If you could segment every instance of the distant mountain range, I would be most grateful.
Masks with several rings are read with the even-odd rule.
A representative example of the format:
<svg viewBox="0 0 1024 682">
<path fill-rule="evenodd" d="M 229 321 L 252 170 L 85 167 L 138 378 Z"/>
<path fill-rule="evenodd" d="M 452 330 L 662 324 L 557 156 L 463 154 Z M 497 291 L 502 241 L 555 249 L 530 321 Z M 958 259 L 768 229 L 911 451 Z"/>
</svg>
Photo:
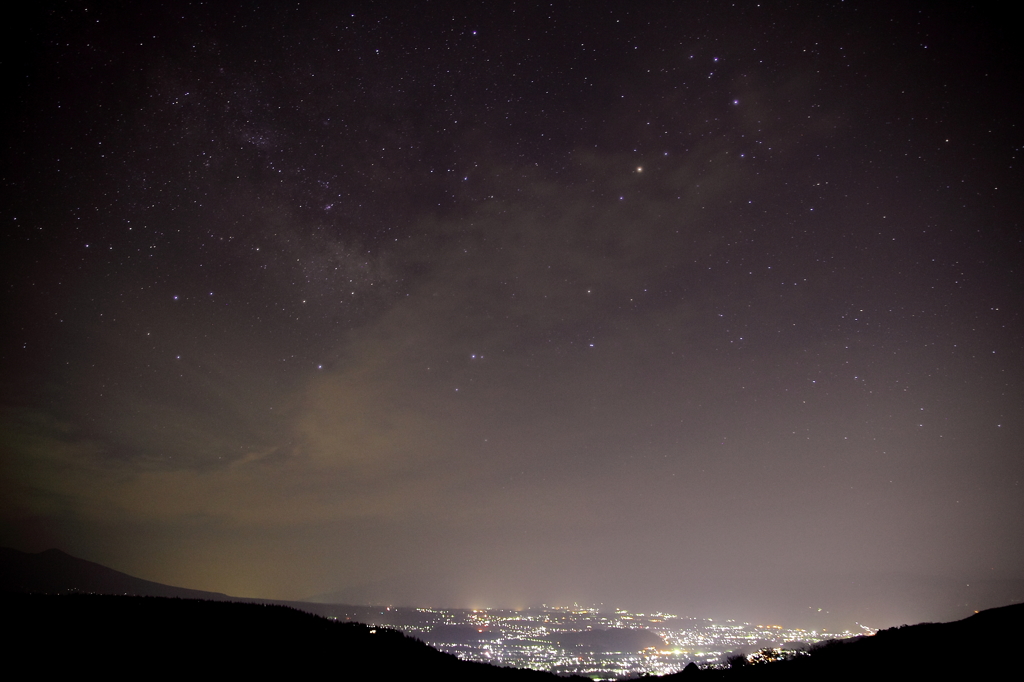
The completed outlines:
<svg viewBox="0 0 1024 682">
<path fill-rule="evenodd" d="M 35 672 L 47 674 L 81 673 L 92 670 L 108 675 L 158 677 L 187 674 L 328 675 L 362 679 L 519 680 L 557 679 L 549 673 L 499 668 L 460 660 L 391 629 L 338 622 L 307 613 L 318 605 L 295 602 L 294 607 L 234 599 L 223 594 L 173 587 L 139 579 L 52 549 L 35 555 L 0 547 L 0 587 L 4 620 L 14 626 L 4 642 L 11 659 L 29 662 Z M 974 679 L 1001 679 L 1020 667 L 1019 655 L 1024 635 L 1024 603 L 988 610 L 954 623 L 929 623 L 884 630 L 874 635 L 816 645 L 807 656 L 756 665 L 738 656 L 730 669 L 702 670 L 691 667 L 665 680 L 729 677 L 760 679 L 911 679 L 960 675 Z"/>
<path fill-rule="evenodd" d="M 50 549 L 33 555 L 9 548 L 0 548 L 0 589 L 10 592 L 59 594 L 74 593 L 95 593 L 100 594 L 169 597 L 222 601 L 235 599 L 223 594 L 170 586 L 137 578 L 101 565 L 71 556 L 57 549 Z"/>
<path fill-rule="evenodd" d="M 171 586 L 138 578 L 83 559 L 77 558 L 57 549 L 50 549 L 36 554 L 0 547 L 0 591 L 18 593 L 57 594 L 72 594 L 77 593 L 160 597 L 282 605 L 317 615 L 334 618 L 341 617 L 347 620 L 368 620 L 381 609 L 366 606 L 330 604 L 313 602 L 259 599 L 230 596 L 220 593 Z"/>
</svg>

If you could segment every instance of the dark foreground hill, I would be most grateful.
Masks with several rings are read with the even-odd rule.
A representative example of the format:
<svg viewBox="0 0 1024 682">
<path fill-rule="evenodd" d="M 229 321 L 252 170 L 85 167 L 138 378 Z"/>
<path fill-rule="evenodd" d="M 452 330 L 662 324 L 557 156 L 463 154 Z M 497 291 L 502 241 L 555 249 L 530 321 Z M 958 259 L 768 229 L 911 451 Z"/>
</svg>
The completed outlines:
<svg viewBox="0 0 1024 682">
<path fill-rule="evenodd" d="M 151 678 L 228 676 L 233 680 L 243 676 L 328 676 L 336 679 L 381 680 L 473 680 L 502 682 L 564 680 L 548 673 L 495 667 L 461 660 L 393 630 L 352 623 L 336 622 L 283 606 L 233 602 L 83 594 L 37 595 L 4 593 L 0 603 L 5 623 L 12 625 L 4 643 L 9 665 L 47 677 L 87 673 L 117 678 Z"/>
<path fill-rule="evenodd" d="M 268 604 L 143 580 L 53 549 L 35 555 L 0 547 L 0 613 L 12 634 L 5 635 L 4 648 L 11 660 L 26 663 L 28 669 L 47 676 L 93 672 L 113 678 L 211 675 L 327 675 L 344 679 L 393 680 L 418 679 L 540 682 L 565 679 L 543 672 L 502 668 L 460 660 L 392 629 L 337 622 L 279 604 Z M 319 605 L 295 604 L 305 609 Z"/>
</svg>

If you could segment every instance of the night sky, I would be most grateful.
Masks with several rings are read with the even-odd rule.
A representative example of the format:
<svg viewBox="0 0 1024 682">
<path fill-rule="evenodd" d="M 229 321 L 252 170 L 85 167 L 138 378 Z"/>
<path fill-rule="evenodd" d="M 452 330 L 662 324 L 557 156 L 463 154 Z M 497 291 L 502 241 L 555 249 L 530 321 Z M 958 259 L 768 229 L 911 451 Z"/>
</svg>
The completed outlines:
<svg viewBox="0 0 1024 682">
<path fill-rule="evenodd" d="M 579 602 L 696 616 L 773 619 L 798 626 L 829 618 L 878 626 L 957 617 L 1024 597 L 1023 78 L 1009 16 L 972 3 L 844 2 L 512 3 L 34 3 L 31 18 L 5 27 L 2 186 L 4 320 L 0 372 L 0 544 L 36 552 L 51 547 L 151 580 L 242 596 L 435 606 L 512 606 Z"/>
</svg>

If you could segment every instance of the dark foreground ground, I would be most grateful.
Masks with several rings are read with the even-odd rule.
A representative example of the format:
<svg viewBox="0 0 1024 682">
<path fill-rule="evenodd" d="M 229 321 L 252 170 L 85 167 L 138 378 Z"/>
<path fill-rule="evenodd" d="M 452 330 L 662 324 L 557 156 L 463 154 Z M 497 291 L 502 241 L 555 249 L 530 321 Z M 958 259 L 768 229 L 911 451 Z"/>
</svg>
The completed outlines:
<svg viewBox="0 0 1024 682">
<path fill-rule="evenodd" d="M 93 673 L 110 678 L 144 677 L 160 679 L 183 676 L 329 676 L 335 679 L 533 681 L 567 679 L 535 671 L 510 669 L 463 661 L 390 629 L 328 620 L 284 606 L 174 598 L 71 594 L 58 595 L 0 593 L 0 612 L 9 632 L 4 643 L 9 665 L 47 677 Z M 1024 603 L 985 611 L 958 622 L 907 626 L 881 631 L 875 636 L 819 644 L 807 655 L 790 660 L 718 670 L 689 669 L 661 679 L 839 680 L 960 679 L 982 680 L 1020 679 L 1024 646 Z"/>
<path fill-rule="evenodd" d="M 8 666 L 14 665 L 28 675 L 58 676 L 88 673 L 117 678 L 161 679 L 182 676 L 206 678 L 225 675 L 238 680 L 242 676 L 390 680 L 419 679 L 541 682 L 566 679 L 542 672 L 501 668 L 460 660 L 392 630 L 353 623 L 339 623 L 282 606 L 185 599 L 82 594 L 60 595 L 29 595 L 4 593 L 0 610 L 10 633 L 4 643 Z"/>
</svg>

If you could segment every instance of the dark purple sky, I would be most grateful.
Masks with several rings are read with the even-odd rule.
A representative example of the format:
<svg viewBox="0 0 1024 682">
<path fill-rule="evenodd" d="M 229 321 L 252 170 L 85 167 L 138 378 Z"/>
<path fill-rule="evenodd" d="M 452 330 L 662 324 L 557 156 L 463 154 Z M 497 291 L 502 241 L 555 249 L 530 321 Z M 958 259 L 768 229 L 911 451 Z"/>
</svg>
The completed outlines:
<svg viewBox="0 0 1024 682">
<path fill-rule="evenodd" d="M 422 3 L 413 10 L 363 3 L 39 3 L 32 21 L 7 27 L 0 219 L 4 229 L 0 542 L 31 552 L 54 546 L 147 579 L 237 595 L 440 606 L 511 606 L 575 601 L 694 615 L 796 621 L 819 613 L 879 625 L 957 617 L 1024 596 L 1022 221 L 1022 71 L 1008 17 L 968 3 L 850 2 L 514 3 Z"/>
</svg>

